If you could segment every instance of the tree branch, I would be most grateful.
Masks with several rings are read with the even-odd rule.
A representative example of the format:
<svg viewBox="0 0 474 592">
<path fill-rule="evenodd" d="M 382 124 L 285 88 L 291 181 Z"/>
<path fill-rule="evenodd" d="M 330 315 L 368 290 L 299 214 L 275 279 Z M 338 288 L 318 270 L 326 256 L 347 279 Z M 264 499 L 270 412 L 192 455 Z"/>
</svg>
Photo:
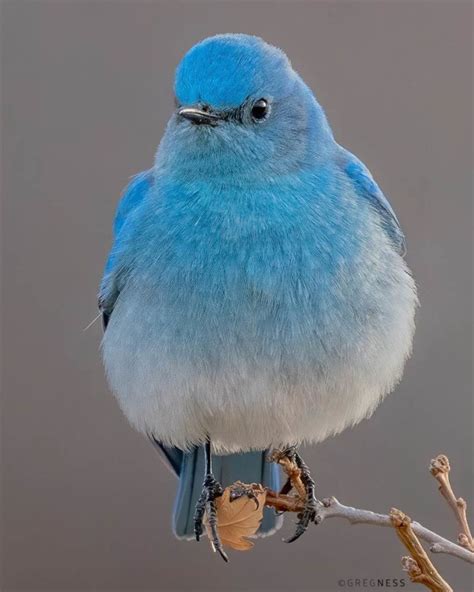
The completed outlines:
<svg viewBox="0 0 474 592">
<path fill-rule="evenodd" d="M 441 576 L 432 563 L 418 539 L 412 527 L 411 519 L 402 512 L 392 507 L 390 514 L 390 518 L 392 525 L 396 530 L 398 536 L 403 544 L 410 553 L 411 557 L 407 556 L 402 558 L 402 564 L 403 568 L 408 574 L 412 582 L 419 583 L 424 585 L 434 592 L 453 592 L 453 590 Z"/>
<path fill-rule="evenodd" d="M 344 505 L 338 501 L 334 496 L 317 502 L 318 509 L 315 523 L 320 524 L 325 520 L 331 518 L 342 518 L 353 524 L 363 524 L 393 528 L 390 516 Z M 474 565 L 474 553 L 442 537 L 416 522 L 412 522 L 411 526 L 415 534 L 430 545 L 430 551 L 434 553 L 443 553 L 451 555 Z M 282 495 L 267 489 L 266 505 L 279 511 L 298 512 L 303 510 L 303 502 L 298 498 L 288 495 Z"/>
<path fill-rule="evenodd" d="M 456 498 L 449 479 L 450 467 L 449 459 L 444 455 L 440 454 L 430 462 L 430 471 L 439 484 L 439 491 L 453 511 L 461 529 L 461 533 L 458 536 L 458 544 L 474 553 L 474 540 L 471 533 L 467 519 L 467 504 L 463 498 Z"/>
<path fill-rule="evenodd" d="M 296 495 L 283 494 L 267 489 L 265 505 L 271 507 L 280 512 L 300 512 L 304 510 L 305 491 L 301 479 L 301 472 L 296 463 L 283 452 L 275 449 L 269 457 L 269 461 L 279 463 L 289 479 Z M 365 524 L 389 527 L 393 528 L 393 522 L 391 516 L 343 505 L 334 497 L 321 500 L 316 500 L 317 508 L 315 523 L 320 525 L 325 519 L 335 517 L 344 518 L 352 524 Z M 410 528 L 416 536 L 429 544 L 431 552 L 449 554 L 474 565 L 474 553 L 466 546 L 454 543 L 435 533 L 416 522 L 410 521 Z M 449 462 L 447 462 L 448 469 L 441 473 L 446 480 L 449 472 Z M 466 521 L 467 531 L 463 531 L 466 536 L 471 535 Z M 460 507 L 459 501 L 452 495 L 455 501 L 456 508 Z"/>
</svg>

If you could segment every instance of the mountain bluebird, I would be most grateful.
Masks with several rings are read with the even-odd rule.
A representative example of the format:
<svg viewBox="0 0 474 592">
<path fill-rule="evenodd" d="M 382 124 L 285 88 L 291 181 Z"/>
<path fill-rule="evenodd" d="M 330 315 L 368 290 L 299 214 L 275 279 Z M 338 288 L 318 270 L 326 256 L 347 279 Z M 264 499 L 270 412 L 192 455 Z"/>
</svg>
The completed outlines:
<svg viewBox="0 0 474 592">
<path fill-rule="evenodd" d="M 411 350 L 417 299 L 415 285 L 404 259 L 405 240 L 394 212 L 365 165 L 336 142 L 320 105 L 282 51 L 251 35 L 229 34 L 208 38 L 193 47 L 178 66 L 175 81 L 176 106 L 158 149 L 153 167 L 132 179 L 118 207 L 114 228 L 114 242 L 101 284 L 99 301 L 104 323 L 103 356 L 109 383 L 130 423 L 153 440 L 181 480 L 174 510 L 174 532 L 182 538 L 201 537 L 203 513 L 208 513 L 212 542 L 225 559 L 216 528 L 215 501 L 225 484 L 238 479 L 278 487 L 277 467 L 265 462 L 265 450 L 283 446 L 301 467 L 307 492 L 305 511 L 300 514 L 292 541 L 302 534 L 315 516 L 314 483 L 295 447 L 302 442 L 316 443 L 368 417 L 399 380 Z M 268 510 L 258 533 L 267 534 L 279 526 L 278 518 Z"/>
</svg>

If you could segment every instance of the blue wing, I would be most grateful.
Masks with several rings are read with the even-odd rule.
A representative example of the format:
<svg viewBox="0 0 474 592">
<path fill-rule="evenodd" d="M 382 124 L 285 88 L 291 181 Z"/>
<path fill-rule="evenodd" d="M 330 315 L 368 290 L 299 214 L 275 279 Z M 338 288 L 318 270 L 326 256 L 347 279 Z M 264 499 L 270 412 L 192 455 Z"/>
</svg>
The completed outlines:
<svg viewBox="0 0 474 592">
<path fill-rule="evenodd" d="M 358 194 L 369 200 L 381 218 L 382 224 L 385 230 L 392 241 L 398 253 L 403 256 L 406 254 L 406 240 L 397 217 L 389 202 L 373 178 L 366 166 L 353 155 L 347 151 L 344 151 L 346 156 L 344 167 L 345 172 L 351 180 Z"/>
<path fill-rule="evenodd" d="M 104 330 L 106 328 L 115 303 L 120 291 L 120 278 L 121 270 L 118 261 L 117 252 L 122 231 L 131 213 L 143 199 L 151 186 L 153 181 L 152 169 L 134 176 L 124 191 L 117 208 L 113 226 L 114 242 L 106 263 L 99 291 L 99 308 L 102 314 Z"/>
</svg>

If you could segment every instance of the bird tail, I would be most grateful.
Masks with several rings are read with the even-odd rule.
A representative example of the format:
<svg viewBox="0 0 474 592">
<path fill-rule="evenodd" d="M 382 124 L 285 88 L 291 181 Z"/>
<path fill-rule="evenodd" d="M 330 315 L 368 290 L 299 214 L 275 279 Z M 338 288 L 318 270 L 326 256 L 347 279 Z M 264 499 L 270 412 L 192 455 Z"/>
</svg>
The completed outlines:
<svg viewBox="0 0 474 592">
<path fill-rule="evenodd" d="M 194 538 L 194 526 L 193 519 L 196 503 L 201 493 L 205 468 L 203 447 L 196 447 L 191 451 L 185 453 L 159 445 L 162 453 L 179 479 L 179 485 L 173 511 L 173 531 L 178 538 L 189 539 Z M 221 456 L 213 455 L 213 474 L 224 488 L 238 480 L 247 483 L 260 483 L 274 490 L 279 490 L 280 484 L 279 469 L 277 465 L 267 462 L 265 450 Z M 282 524 L 282 518 L 269 508 L 265 508 L 263 519 L 257 533 L 260 537 L 268 536 L 274 533 Z"/>
</svg>

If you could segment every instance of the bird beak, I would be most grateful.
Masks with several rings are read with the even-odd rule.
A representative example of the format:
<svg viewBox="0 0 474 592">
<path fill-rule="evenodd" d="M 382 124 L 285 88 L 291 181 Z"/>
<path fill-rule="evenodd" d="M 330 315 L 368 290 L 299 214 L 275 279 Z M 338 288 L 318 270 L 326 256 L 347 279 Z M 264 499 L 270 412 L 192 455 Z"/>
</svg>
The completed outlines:
<svg viewBox="0 0 474 592">
<path fill-rule="evenodd" d="M 204 124 L 209 125 L 216 125 L 220 118 L 219 116 L 213 113 L 194 108 L 189 107 L 186 107 L 178 109 L 177 114 L 182 117 L 190 121 L 195 124 L 200 125 Z"/>
</svg>

